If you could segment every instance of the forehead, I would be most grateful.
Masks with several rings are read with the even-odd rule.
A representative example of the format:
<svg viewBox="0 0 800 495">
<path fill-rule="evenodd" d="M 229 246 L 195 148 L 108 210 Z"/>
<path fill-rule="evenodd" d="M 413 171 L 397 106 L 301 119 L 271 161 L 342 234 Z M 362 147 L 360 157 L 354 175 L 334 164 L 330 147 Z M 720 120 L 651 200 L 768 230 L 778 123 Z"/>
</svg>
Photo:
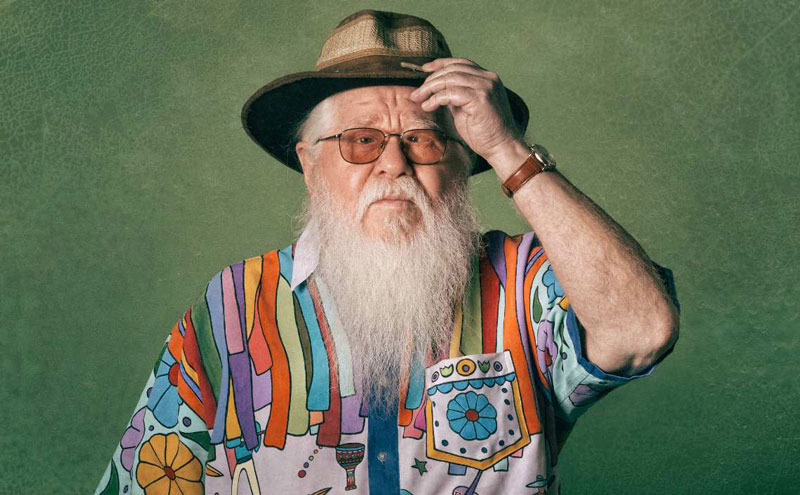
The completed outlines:
<svg viewBox="0 0 800 495">
<path fill-rule="evenodd" d="M 411 100 L 408 95 L 416 88 L 408 86 L 371 86 L 352 89 L 336 94 L 333 105 L 335 120 L 340 124 L 346 124 L 370 126 L 390 126 L 398 123 L 404 127 L 411 125 L 419 125 L 425 127 L 438 127 L 445 128 L 449 126 L 450 116 L 446 109 L 439 107 L 433 112 L 429 112 L 422 109 L 420 104 Z"/>
</svg>

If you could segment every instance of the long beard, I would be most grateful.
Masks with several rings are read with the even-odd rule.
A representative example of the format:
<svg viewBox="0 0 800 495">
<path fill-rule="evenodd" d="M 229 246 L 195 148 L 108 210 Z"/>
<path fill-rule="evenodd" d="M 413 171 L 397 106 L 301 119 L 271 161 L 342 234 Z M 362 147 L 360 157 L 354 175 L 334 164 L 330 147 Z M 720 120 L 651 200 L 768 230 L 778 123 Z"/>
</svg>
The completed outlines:
<svg viewBox="0 0 800 495">
<path fill-rule="evenodd" d="M 412 361 L 424 365 L 431 349 L 449 348 L 456 306 L 463 296 L 471 275 L 472 260 L 480 247 L 480 228 L 475 211 L 469 202 L 467 181 L 451 186 L 449 191 L 434 204 L 417 182 L 408 176 L 391 181 L 374 179 L 366 184 L 356 212 L 346 212 L 320 179 L 313 182 L 318 185 L 306 207 L 307 220 L 316 226 L 320 249 L 318 267 L 310 278 L 321 279 L 331 294 L 351 348 L 355 376 L 372 407 L 396 407 L 399 389 L 406 382 Z M 387 219 L 381 237 L 367 236 L 362 230 L 361 221 L 370 203 L 391 193 L 411 197 L 420 212 L 421 221 L 415 226 L 411 215 L 397 215 Z"/>
</svg>

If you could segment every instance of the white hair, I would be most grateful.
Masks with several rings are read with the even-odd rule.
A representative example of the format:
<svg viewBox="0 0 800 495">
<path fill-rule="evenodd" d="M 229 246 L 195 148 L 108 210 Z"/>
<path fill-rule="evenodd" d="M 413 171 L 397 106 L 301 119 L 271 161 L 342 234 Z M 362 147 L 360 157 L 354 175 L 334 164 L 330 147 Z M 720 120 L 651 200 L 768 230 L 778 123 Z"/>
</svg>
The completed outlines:
<svg viewBox="0 0 800 495">
<path fill-rule="evenodd" d="M 333 103 L 336 93 L 326 98 L 312 108 L 296 126 L 294 136 L 294 142 L 304 141 L 311 142 L 323 136 L 331 127 L 333 118 Z M 314 163 L 310 164 L 313 166 L 318 159 L 321 148 L 320 143 L 316 143 L 309 148 L 311 158 Z"/>
<path fill-rule="evenodd" d="M 323 177 L 315 167 L 309 172 L 315 175 L 315 193 L 304 205 L 304 222 L 313 226 L 318 235 L 319 263 L 311 277 L 315 282 L 324 284 L 335 302 L 337 316 L 350 343 L 355 384 L 369 400 L 371 407 L 386 408 L 398 403 L 398 384 L 404 383 L 409 373 L 409 364 L 415 361 L 426 367 L 429 352 L 449 349 L 457 304 L 461 301 L 473 272 L 471 263 L 480 248 L 480 227 L 476 212 L 469 201 L 467 181 L 458 181 L 442 197 L 432 201 L 417 181 L 407 175 L 392 180 L 374 177 L 366 183 L 355 211 L 348 211 L 334 195 Z M 412 214 L 405 212 L 385 217 L 380 237 L 366 235 L 361 227 L 367 208 L 374 200 L 392 195 L 411 198 L 422 218 L 415 226 Z"/>
</svg>

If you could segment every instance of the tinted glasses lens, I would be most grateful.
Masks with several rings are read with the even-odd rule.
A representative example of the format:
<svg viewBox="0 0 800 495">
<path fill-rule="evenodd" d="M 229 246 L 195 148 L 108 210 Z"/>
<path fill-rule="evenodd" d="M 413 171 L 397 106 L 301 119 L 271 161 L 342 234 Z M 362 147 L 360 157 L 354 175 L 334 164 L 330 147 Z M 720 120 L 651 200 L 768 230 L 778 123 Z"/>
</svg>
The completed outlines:
<svg viewBox="0 0 800 495">
<path fill-rule="evenodd" d="M 419 164 L 433 164 L 440 161 L 444 153 L 447 143 L 447 139 L 443 133 L 437 130 L 425 129 L 418 129 L 406 131 L 402 138 L 407 157 L 413 162 Z"/>
<path fill-rule="evenodd" d="M 381 152 L 381 145 L 385 136 L 381 132 L 375 129 L 358 128 L 343 131 L 339 141 L 340 149 L 343 158 L 348 162 L 360 164 L 367 163 L 377 159 Z"/>
</svg>

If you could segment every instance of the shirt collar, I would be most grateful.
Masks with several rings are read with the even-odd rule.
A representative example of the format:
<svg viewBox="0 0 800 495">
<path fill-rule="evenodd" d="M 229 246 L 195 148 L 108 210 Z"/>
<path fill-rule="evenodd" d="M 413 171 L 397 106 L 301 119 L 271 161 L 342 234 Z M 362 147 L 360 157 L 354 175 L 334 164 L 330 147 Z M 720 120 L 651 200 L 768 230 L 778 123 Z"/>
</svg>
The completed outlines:
<svg viewBox="0 0 800 495">
<path fill-rule="evenodd" d="M 319 249 L 317 228 L 313 220 L 307 224 L 296 243 L 293 260 L 293 264 L 291 286 L 291 290 L 295 290 L 296 287 L 308 279 L 312 272 L 316 269 L 319 259 Z"/>
</svg>

